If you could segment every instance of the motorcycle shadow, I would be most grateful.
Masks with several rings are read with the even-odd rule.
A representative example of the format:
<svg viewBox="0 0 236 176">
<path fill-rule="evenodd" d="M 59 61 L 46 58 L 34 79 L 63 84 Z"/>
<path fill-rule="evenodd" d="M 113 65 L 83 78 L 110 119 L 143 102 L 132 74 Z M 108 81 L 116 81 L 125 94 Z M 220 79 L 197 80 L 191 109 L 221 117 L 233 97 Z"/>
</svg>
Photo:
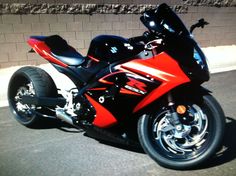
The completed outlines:
<svg viewBox="0 0 236 176">
<path fill-rule="evenodd" d="M 71 133 L 83 133 L 84 136 L 87 137 L 91 138 L 98 141 L 99 143 L 110 146 L 125 150 L 131 151 L 139 153 L 145 153 L 142 148 L 140 144 L 138 143 L 136 143 L 135 147 L 134 145 L 130 145 L 119 143 L 116 141 L 115 140 L 113 141 L 110 139 L 105 137 L 105 138 L 100 135 L 94 135 L 97 133 L 92 133 L 83 129 L 76 128 L 73 126 L 62 121 L 60 121 L 56 119 L 45 119 L 44 123 L 36 128 L 34 129 L 49 129 L 56 128 L 64 132 Z"/>
<path fill-rule="evenodd" d="M 131 145 L 132 144 L 124 144 L 115 140 L 111 140 L 107 138 L 99 137 L 97 136 L 99 135 L 94 135 L 94 134 L 89 132 L 85 132 L 83 136 L 91 138 L 97 141 L 101 144 L 108 145 L 106 146 L 114 147 L 120 149 L 129 151 L 138 153 L 145 154 L 145 153 L 140 144 L 138 143 L 140 142 L 135 142 L 135 143 Z"/>
<path fill-rule="evenodd" d="M 219 149 L 217 153 L 208 161 L 206 162 L 207 164 L 200 165 L 200 166 L 194 169 L 194 170 L 203 169 L 209 168 L 221 165 L 231 161 L 235 159 L 236 157 L 236 135 L 233 134 L 236 134 L 236 120 L 230 117 L 226 117 L 226 121 L 225 132 L 223 142 L 223 147 Z M 134 146 L 130 146 L 124 145 L 117 143 L 100 139 L 86 133 L 84 135 L 92 138 L 103 144 L 122 149 L 139 153 L 141 153 L 145 154 L 140 144 L 135 147 Z"/>
<path fill-rule="evenodd" d="M 44 119 L 40 125 L 39 123 L 37 127 L 34 127 L 34 129 L 40 130 L 51 129 L 56 128 L 64 132 L 73 133 L 80 133 L 85 131 L 82 129 L 75 128 L 75 127 L 62 121 L 55 119 Z"/>
<path fill-rule="evenodd" d="M 214 157 L 207 162 L 208 163 L 204 165 L 199 168 L 199 169 L 203 169 L 218 166 L 224 164 L 233 160 L 236 158 L 236 120 L 230 117 L 226 117 L 225 135 L 224 136 L 223 143 L 223 147 L 218 151 Z"/>
<path fill-rule="evenodd" d="M 236 134 L 236 121 L 234 118 L 230 117 L 226 117 L 225 135 L 224 136 L 223 142 L 223 146 L 210 160 L 206 162 L 208 164 L 204 164 L 194 169 L 198 170 L 199 169 L 204 169 L 213 167 L 221 165 L 231 161 L 235 159 L 236 157 L 236 136 L 233 134 Z M 126 145 L 119 143 L 116 142 L 118 141 L 114 141 L 102 139 L 90 133 L 88 133 L 82 129 L 78 129 L 70 125 L 60 121 L 56 120 L 50 119 L 42 126 L 36 129 L 47 129 L 56 128 L 64 132 L 73 133 L 80 133 L 84 132 L 84 136 L 92 138 L 98 141 L 99 143 L 125 150 L 140 153 L 145 154 L 140 144 L 136 145 L 137 146 L 130 145 Z"/>
</svg>

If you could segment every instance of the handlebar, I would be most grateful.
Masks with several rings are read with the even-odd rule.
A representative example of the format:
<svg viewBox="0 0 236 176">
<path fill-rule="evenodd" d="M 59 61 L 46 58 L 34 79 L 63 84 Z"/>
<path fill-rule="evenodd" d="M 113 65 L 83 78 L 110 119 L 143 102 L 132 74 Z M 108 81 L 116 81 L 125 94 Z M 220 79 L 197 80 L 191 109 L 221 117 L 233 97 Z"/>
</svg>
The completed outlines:
<svg viewBox="0 0 236 176">
<path fill-rule="evenodd" d="M 143 41 L 144 43 L 147 39 L 146 36 L 142 36 L 144 35 L 140 36 L 129 38 L 129 41 L 132 43 L 138 43 Z"/>
<path fill-rule="evenodd" d="M 129 39 L 130 42 L 133 43 L 131 42 L 136 43 L 142 42 L 146 43 L 150 41 L 151 40 L 152 40 L 156 39 L 155 35 L 152 33 L 148 31 L 145 31 L 142 36 L 133 37 Z"/>
<path fill-rule="evenodd" d="M 144 49 L 147 50 L 151 51 L 152 50 L 156 48 L 161 45 L 163 40 L 159 38 L 158 38 L 154 35 L 149 32 L 146 31 L 142 36 L 140 36 L 129 38 L 129 42 L 132 43 L 138 43 L 143 42 L 144 44 Z"/>
</svg>

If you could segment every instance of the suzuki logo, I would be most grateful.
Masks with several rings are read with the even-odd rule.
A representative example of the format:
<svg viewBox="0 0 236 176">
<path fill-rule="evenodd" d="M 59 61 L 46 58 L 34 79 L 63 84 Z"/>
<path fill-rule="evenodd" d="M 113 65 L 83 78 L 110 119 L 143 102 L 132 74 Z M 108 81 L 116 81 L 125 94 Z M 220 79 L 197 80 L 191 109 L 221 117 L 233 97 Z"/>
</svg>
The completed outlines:
<svg viewBox="0 0 236 176">
<path fill-rule="evenodd" d="M 118 49 L 115 47 L 111 47 L 110 51 L 113 53 L 117 53 Z"/>
</svg>

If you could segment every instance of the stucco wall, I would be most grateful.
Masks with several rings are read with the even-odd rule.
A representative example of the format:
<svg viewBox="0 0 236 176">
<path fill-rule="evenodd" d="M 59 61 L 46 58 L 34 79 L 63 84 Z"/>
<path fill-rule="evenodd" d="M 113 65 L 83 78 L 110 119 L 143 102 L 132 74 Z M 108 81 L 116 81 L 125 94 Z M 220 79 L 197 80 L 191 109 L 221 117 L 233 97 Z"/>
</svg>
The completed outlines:
<svg viewBox="0 0 236 176">
<path fill-rule="evenodd" d="M 183 21 L 189 26 L 200 18 L 203 18 L 211 24 L 204 29 L 197 29 L 194 34 L 196 39 L 202 47 L 214 46 L 231 45 L 236 44 L 236 3 L 234 0 L 222 1 L 203 1 L 185 0 L 181 1 L 173 0 L 162 1 L 146 0 L 87 0 L 62 0 L 58 1 L 52 0 L 47 1 L 37 0 L 26 1 L 24 0 L 0 0 L 0 69 L 11 66 L 31 64 L 36 65 L 46 62 L 34 53 L 28 53 L 29 48 L 26 42 L 27 38 L 31 35 L 49 35 L 58 34 L 65 38 L 68 42 L 80 52 L 85 55 L 91 39 L 97 35 L 102 34 L 109 34 L 120 35 L 126 37 L 141 35 L 146 30 L 139 20 L 140 13 L 147 8 L 154 8 L 158 3 L 165 2 L 173 7 L 178 13 Z"/>
</svg>

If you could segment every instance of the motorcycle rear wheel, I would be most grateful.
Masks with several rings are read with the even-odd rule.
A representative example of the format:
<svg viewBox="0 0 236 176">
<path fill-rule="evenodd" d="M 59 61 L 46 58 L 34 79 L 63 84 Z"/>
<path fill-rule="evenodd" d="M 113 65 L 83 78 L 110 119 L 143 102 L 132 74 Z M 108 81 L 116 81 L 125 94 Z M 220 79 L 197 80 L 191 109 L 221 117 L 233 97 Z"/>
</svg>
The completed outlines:
<svg viewBox="0 0 236 176">
<path fill-rule="evenodd" d="M 152 112 L 141 117 L 138 122 L 138 132 L 139 140 L 145 152 L 160 165 L 168 168 L 182 170 L 194 168 L 202 164 L 210 158 L 220 148 L 223 137 L 225 122 L 225 117 L 222 108 L 212 95 L 204 95 L 201 101 L 191 102 L 191 100 L 187 102 L 182 102 L 187 108 L 186 114 L 180 116 L 183 127 L 183 131 L 179 132 L 172 126 L 170 124 L 167 118 L 168 110 L 163 107 L 158 113 Z"/>
<path fill-rule="evenodd" d="M 57 97 L 57 89 L 55 84 L 53 80 L 49 74 L 43 70 L 39 68 L 30 66 L 26 66 L 21 68 L 14 73 L 11 78 L 9 83 L 8 90 L 8 101 L 10 110 L 13 114 L 16 120 L 23 125 L 32 128 L 36 128 L 40 126 L 45 118 L 42 118 L 39 114 L 47 112 L 47 109 L 43 107 L 39 107 L 35 105 L 29 105 L 22 103 L 21 98 L 24 95 L 30 96 L 47 97 Z"/>
</svg>

